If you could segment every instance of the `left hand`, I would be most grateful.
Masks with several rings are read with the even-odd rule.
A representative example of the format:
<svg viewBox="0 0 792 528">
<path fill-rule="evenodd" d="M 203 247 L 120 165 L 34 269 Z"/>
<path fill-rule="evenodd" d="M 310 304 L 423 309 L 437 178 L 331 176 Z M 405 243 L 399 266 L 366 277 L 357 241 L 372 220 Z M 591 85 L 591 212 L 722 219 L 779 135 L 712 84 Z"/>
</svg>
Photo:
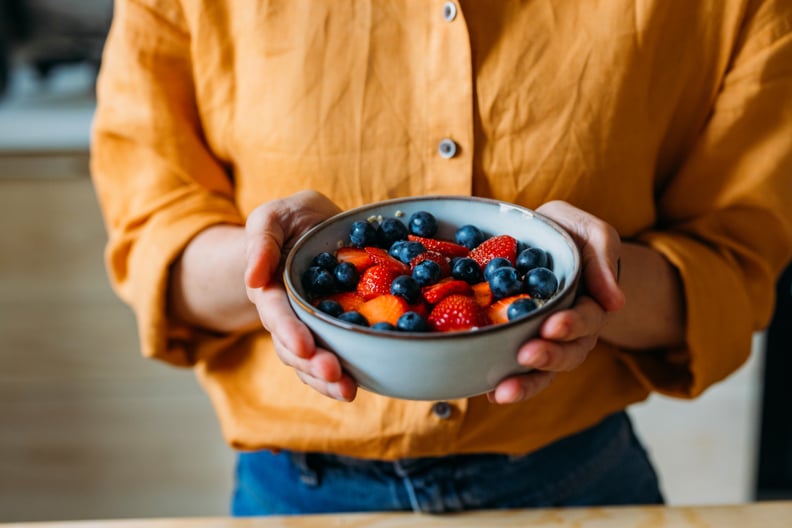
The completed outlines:
<svg viewBox="0 0 792 528">
<path fill-rule="evenodd" d="M 553 201 L 540 206 L 536 211 L 557 222 L 569 232 L 580 249 L 582 291 L 571 308 L 553 314 L 542 324 L 538 337 L 527 342 L 519 349 L 517 359 L 521 365 L 535 369 L 528 373 L 507 378 L 488 394 L 490 401 L 497 403 L 513 403 L 529 399 L 547 387 L 552 381 L 558 372 L 573 370 L 582 364 L 594 347 L 610 313 L 620 310 L 625 305 L 625 296 L 618 283 L 621 241 L 615 229 L 604 221 L 565 202 Z"/>
</svg>

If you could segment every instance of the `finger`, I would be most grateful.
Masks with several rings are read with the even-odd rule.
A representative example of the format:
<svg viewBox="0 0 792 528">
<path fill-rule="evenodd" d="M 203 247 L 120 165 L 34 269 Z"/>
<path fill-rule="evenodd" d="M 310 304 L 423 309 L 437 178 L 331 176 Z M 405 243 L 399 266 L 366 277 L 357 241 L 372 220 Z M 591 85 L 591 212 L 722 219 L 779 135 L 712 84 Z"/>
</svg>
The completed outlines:
<svg viewBox="0 0 792 528">
<path fill-rule="evenodd" d="M 580 249 L 584 285 L 593 298 L 609 311 L 619 310 L 623 305 L 625 300 L 617 280 L 620 263 L 619 257 L 621 242 L 618 233 L 612 226 L 598 218 L 565 202 L 553 201 L 540 206 L 537 211 L 557 222 L 568 231 Z"/>
<path fill-rule="evenodd" d="M 494 390 L 488 393 L 487 396 L 490 402 L 501 404 L 515 403 L 529 399 L 548 387 L 552 382 L 556 375 L 554 372 L 545 372 L 535 371 L 526 374 L 509 377 L 499 383 Z"/>
<path fill-rule="evenodd" d="M 259 289 L 249 289 L 247 293 L 256 306 L 262 324 L 279 343 L 297 357 L 310 358 L 314 354 L 316 349 L 313 336 L 310 331 L 296 316 L 289 303 L 286 291 L 278 284 Z"/>
<path fill-rule="evenodd" d="M 357 387 L 353 381 L 347 376 L 336 382 L 327 382 L 323 380 L 315 378 L 301 371 L 296 371 L 297 375 L 304 383 L 323 395 L 342 401 L 351 402 L 356 398 Z"/>
<path fill-rule="evenodd" d="M 281 361 L 286 365 L 302 373 L 327 382 L 337 382 L 342 378 L 343 372 L 337 357 L 331 352 L 323 349 L 317 348 L 315 353 L 309 359 L 295 355 L 292 351 L 276 338 L 272 338 L 276 353 Z"/>
<path fill-rule="evenodd" d="M 597 341 L 596 335 L 587 335 L 569 342 L 562 343 L 540 339 L 531 340 L 520 348 L 517 355 L 517 361 L 523 366 L 540 370 L 556 372 L 570 371 L 580 366 L 585 360 Z"/>
<path fill-rule="evenodd" d="M 575 302 L 574 306 L 570 309 L 557 312 L 551 315 L 542 323 L 539 334 L 542 339 L 561 341 L 571 341 L 590 334 L 598 334 L 606 322 L 607 314 L 599 304 L 587 295 L 581 295 Z"/>
</svg>

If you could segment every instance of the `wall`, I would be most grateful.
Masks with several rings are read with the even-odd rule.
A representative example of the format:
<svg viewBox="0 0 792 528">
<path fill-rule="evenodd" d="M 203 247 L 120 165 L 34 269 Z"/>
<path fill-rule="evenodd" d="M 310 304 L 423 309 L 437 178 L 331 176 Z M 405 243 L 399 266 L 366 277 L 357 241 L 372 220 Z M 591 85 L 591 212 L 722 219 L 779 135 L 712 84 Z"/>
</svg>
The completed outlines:
<svg viewBox="0 0 792 528">
<path fill-rule="evenodd" d="M 190 373 L 140 358 L 131 312 L 119 302 L 109 287 L 102 262 L 102 248 L 105 237 L 90 181 L 85 178 L 23 180 L 9 179 L 7 171 L 0 183 L 0 303 L 0 521 L 102 518 L 225 514 L 230 491 L 233 456 L 222 440 L 208 402 Z"/>
</svg>

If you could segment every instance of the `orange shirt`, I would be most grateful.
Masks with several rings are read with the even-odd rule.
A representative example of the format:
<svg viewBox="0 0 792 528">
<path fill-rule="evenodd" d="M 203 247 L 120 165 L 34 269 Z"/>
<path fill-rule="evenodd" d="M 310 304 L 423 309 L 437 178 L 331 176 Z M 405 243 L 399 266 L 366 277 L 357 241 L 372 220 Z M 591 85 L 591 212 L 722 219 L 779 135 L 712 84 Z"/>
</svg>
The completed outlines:
<svg viewBox="0 0 792 528">
<path fill-rule="evenodd" d="M 143 354 L 179 365 L 193 365 L 216 409 L 227 441 L 238 449 L 285 448 L 381 458 L 469 452 L 525 453 L 579 430 L 655 391 L 691 398 L 734 371 L 749 355 L 752 332 L 763 327 L 771 315 L 776 275 L 792 254 L 792 1 L 668 0 L 588 2 L 392 0 L 239 2 L 230 0 L 128 0 L 118 2 L 100 77 L 93 143 L 93 174 L 109 232 L 108 265 L 115 288 L 137 313 Z M 266 331 L 221 335 L 169 322 L 165 309 L 168 268 L 194 234 L 215 223 L 241 224 L 256 205 L 307 188 L 322 191 L 344 208 L 391 197 L 426 194 L 475 194 L 535 207 L 550 199 L 563 199 L 606 220 L 626 239 L 640 241 L 661 251 L 681 273 L 687 306 L 687 344 L 679 350 L 625 351 L 601 342 L 579 369 L 559 375 L 553 385 L 531 401 L 498 407 L 481 397 L 452 401 L 450 417 L 433 414 L 433 403 L 395 400 L 362 391 L 352 404 L 330 400 L 307 387 L 275 356 Z M 438 143 L 446 137 L 459 146 L 450 160 L 438 155 Z"/>
</svg>

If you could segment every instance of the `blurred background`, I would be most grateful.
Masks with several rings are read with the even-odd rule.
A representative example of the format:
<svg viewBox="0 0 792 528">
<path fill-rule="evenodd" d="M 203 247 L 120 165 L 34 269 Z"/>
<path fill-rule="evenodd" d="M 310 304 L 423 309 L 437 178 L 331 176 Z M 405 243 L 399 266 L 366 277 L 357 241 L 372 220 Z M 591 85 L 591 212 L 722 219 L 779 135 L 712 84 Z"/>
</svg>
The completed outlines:
<svg viewBox="0 0 792 528">
<path fill-rule="evenodd" d="M 223 441 L 209 403 L 190 372 L 140 358 L 132 313 L 112 294 L 103 265 L 104 228 L 88 174 L 89 132 L 95 103 L 94 82 L 112 12 L 112 0 L 0 0 L 0 226 L 0 348 L 0 522 L 108 518 L 226 515 L 232 479 L 233 454 Z M 657 466 L 670 504 L 715 504 L 792 497 L 792 385 L 784 380 L 792 370 L 792 294 L 789 270 L 779 283 L 779 301 L 775 320 L 767 332 L 756 336 L 753 357 L 739 372 L 691 403 L 656 397 L 630 410 Z"/>
</svg>

